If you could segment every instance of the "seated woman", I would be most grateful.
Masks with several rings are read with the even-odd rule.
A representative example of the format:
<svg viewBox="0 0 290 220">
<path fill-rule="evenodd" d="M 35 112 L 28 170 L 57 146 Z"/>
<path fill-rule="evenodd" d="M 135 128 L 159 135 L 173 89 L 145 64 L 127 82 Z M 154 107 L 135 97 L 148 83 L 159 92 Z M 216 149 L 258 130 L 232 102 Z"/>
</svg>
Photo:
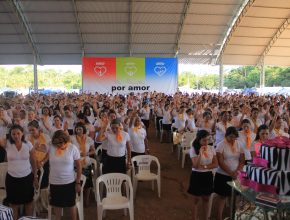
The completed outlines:
<svg viewBox="0 0 290 220">
<path fill-rule="evenodd" d="M 18 214 L 20 205 L 24 205 L 25 211 L 25 215 L 30 216 L 33 214 L 33 205 L 34 187 L 38 188 L 38 181 L 36 165 L 35 157 L 32 144 L 26 141 L 24 137 L 24 131 L 22 127 L 18 125 L 13 125 L 9 131 L 9 139 L 0 144 L 1 146 L 6 148 L 7 155 L 8 169 L 6 176 L 5 186 L 6 190 L 7 198 L 9 205 L 13 210 L 13 218 L 16 220 L 18 219 Z"/>
<path fill-rule="evenodd" d="M 188 191 L 193 197 L 193 220 L 201 219 L 201 217 L 197 218 L 197 206 L 199 201 L 202 200 L 202 210 L 204 213 L 205 219 L 209 219 L 206 217 L 209 206 L 209 198 L 213 190 L 213 175 L 212 170 L 218 166 L 215 150 L 213 146 L 208 145 L 209 143 L 210 135 L 208 131 L 204 130 L 199 130 L 190 150 L 190 156 L 192 160 L 192 171 L 190 179 L 190 183 Z"/>
<path fill-rule="evenodd" d="M 90 157 L 93 157 L 95 153 L 94 141 L 87 134 L 87 130 L 86 126 L 82 122 L 78 122 L 75 126 L 75 129 L 74 134 L 76 135 L 71 136 L 71 142 L 79 149 L 81 157 L 82 171 L 82 172 L 87 178 L 86 183 L 84 188 L 85 188 L 84 194 L 85 196 L 85 205 L 87 206 L 89 203 L 89 197 L 92 186 L 93 188 L 92 175 L 92 168 L 90 160 Z"/>
<path fill-rule="evenodd" d="M 244 152 L 243 148 L 237 140 L 238 136 L 239 136 L 238 132 L 235 127 L 227 127 L 224 139 L 218 144 L 216 149 L 218 162 L 218 168 L 214 180 L 214 193 L 218 194 L 217 199 L 217 205 L 218 203 L 217 211 L 218 209 L 217 218 L 219 220 L 223 220 L 223 211 L 226 199 L 228 197 L 231 195 L 231 187 L 226 182 L 236 179 L 239 171 L 241 171 L 244 165 Z"/>
</svg>

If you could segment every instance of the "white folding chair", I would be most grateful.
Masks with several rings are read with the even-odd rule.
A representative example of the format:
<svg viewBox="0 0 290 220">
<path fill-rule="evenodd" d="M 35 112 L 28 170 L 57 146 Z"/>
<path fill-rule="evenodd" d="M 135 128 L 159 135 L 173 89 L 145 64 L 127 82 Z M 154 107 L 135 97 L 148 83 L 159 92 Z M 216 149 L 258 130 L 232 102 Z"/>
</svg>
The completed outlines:
<svg viewBox="0 0 290 220">
<path fill-rule="evenodd" d="M 4 163 L 0 163 L 0 203 L 3 204 L 3 200 L 6 198 L 6 194 L 5 183 L 6 177 L 8 166 L 7 162 L 2 162 Z"/>
<path fill-rule="evenodd" d="M 98 169 L 96 168 L 98 167 L 97 162 L 95 159 L 91 158 L 90 157 L 90 161 L 93 167 L 94 175 L 93 173 L 92 179 L 93 185 L 93 189 L 92 189 L 94 193 L 95 199 L 95 201 L 97 201 L 97 197 L 95 189 L 96 188 L 95 184 L 96 182 Z"/>
<path fill-rule="evenodd" d="M 129 209 L 130 220 L 134 219 L 133 189 L 132 185 L 131 180 L 128 175 L 123 174 L 119 173 L 109 173 L 98 177 L 96 181 L 97 202 L 98 220 L 101 220 L 103 217 L 103 211 L 108 210 L 125 209 Z M 105 185 L 106 196 L 101 198 L 100 188 L 103 185 Z M 124 183 L 126 187 L 126 196 L 122 195 L 122 184 Z"/>
<path fill-rule="evenodd" d="M 136 156 L 131 159 L 132 160 L 133 172 L 133 182 L 134 194 L 136 194 L 137 189 L 138 181 L 152 181 L 152 190 L 154 190 L 154 182 L 156 179 L 158 190 L 158 195 L 160 199 L 161 193 L 161 173 L 160 164 L 158 158 L 154 156 L 150 155 L 139 155 L 141 156 Z M 150 167 L 153 160 L 157 165 L 157 174 L 152 172 L 151 173 Z M 138 164 L 135 167 L 134 164 Z"/>
<path fill-rule="evenodd" d="M 185 158 L 186 155 L 189 154 L 189 150 L 192 145 L 192 143 L 196 137 L 197 131 L 198 130 L 193 130 L 195 131 L 189 131 L 184 133 L 183 138 L 183 139 L 180 145 L 182 147 L 180 147 L 181 149 L 178 149 L 178 160 L 180 157 L 180 150 L 181 150 L 182 156 L 182 168 L 184 168 Z"/>
<path fill-rule="evenodd" d="M 79 196 L 77 193 L 76 198 L 76 207 L 78 211 L 79 220 L 84 220 L 83 202 L 83 192 L 86 181 L 86 176 L 82 174 L 81 177 L 81 191 Z M 49 204 L 48 209 L 48 219 L 52 219 L 52 208 Z"/>
<path fill-rule="evenodd" d="M 41 207 L 40 207 L 42 204 L 40 200 L 41 189 L 40 189 L 43 177 L 44 171 L 44 170 L 42 167 L 39 169 L 40 173 L 38 181 L 38 187 L 39 188 L 35 189 L 33 200 L 34 204 L 34 207 L 33 216 L 35 216 L 40 213 L 41 209 Z"/>
</svg>

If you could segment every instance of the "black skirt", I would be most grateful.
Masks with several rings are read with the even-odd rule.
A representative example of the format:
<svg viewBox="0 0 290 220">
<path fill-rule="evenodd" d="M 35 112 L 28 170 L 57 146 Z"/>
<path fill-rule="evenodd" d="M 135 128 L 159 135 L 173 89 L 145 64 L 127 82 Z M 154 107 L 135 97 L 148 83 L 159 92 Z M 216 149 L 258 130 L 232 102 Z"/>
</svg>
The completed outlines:
<svg viewBox="0 0 290 220">
<path fill-rule="evenodd" d="M 107 155 L 104 165 L 103 173 L 105 174 L 108 173 L 121 173 L 126 174 L 126 160 L 125 156 L 121 157 L 114 157 Z"/>
<path fill-rule="evenodd" d="M 146 128 L 147 130 L 149 127 L 149 120 L 141 119 L 143 120 L 141 120 Z"/>
<path fill-rule="evenodd" d="M 221 196 L 227 197 L 231 195 L 231 187 L 226 183 L 233 180 L 232 177 L 223 174 L 217 173 L 216 174 L 214 180 L 214 192 Z"/>
<path fill-rule="evenodd" d="M 172 124 L 163 124 L 162 127 L 163 125 L 163 130 L 167 131 L 171 131 L 171 128 Z"/>
<path fill-rule="evenodd" d="M 75 204 L 76 196 L 76 192 L 75 187 L 76 183 L 74 182 L 71 183 L 62 185 L 58 185 L 50 184 L 50 205 L 52 206 L 64 208 L 67 207 L 73 207 Z"/>
<path fill-rule="evenodd" d="M 7 196 L 7 199 L 8 203 L 17 205 L 29 203 L 33 201 L 34 192 L 33 181 L 34 178 L 32 173 L 25 177 L 20 178 L 16 178 L 7 173 L 6 176 L 5 184 Z"/>
<path fill-rule="evenodd" d="M 213 191 L 213 175 L 211 171 L 209 172 L 202 172 L 192 171 L 190 179 L 188 193 L 189 193 L 196 196 L 209 196 Z"/>
</svg>

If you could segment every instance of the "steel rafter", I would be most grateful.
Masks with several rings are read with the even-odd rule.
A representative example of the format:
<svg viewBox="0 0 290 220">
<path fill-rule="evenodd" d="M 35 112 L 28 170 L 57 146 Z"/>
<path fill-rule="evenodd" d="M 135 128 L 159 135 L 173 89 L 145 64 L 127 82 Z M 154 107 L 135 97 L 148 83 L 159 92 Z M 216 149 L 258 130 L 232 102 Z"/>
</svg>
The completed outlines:
<svg viewBox="0 0 290 220">
<path fill-rule="evenodd" d="M 77 8 L 75 0 L 72 0 L 72 3 L 74 11 L 74 17 L 75 15 L 76 22 L 78 33 L 80 40 L 81 50 L 82 56 L 85 56 L 85 49 L 83 36 L 80 25 L 80 21 L 79 20 Z"/>
<path fill-rule="evenodd" d="M 281 26 L 278 29 L 271 39 L 261 55 L 258 59 L 257 61 L 257 65 L 264 65 L 264 60 L 268 53 L 275 43 L 279 38 L 283 32 L 287 29 L 290 23 L 290 18 L 286 18 L 288 19 L 285 19 Z"/>
<path fill-rule="evenodd" d="M 191 0 L 187 0 L 184 5 L 183 11 L 182 14 L 181 20 L 179 24 L 176 40 L 175 45 L 174 52 L 175 58 L 178 55 L 180 47 L 179 49 L 180 38 L 181 39 L 182 32 L 184 25 L 186 17 L 188 13 L 188 10 L 190 6 L 191 2 Z"/>
<path fill-rule="evenodd" d="M 135 0 L 130 0 L 129 3 L 129 49 L 128 47 L 129 51 L 129 55 L 132 56 L 132 43 L 133 39 L 132 41 L 133 27 L 133 1 Z"/>
<path fill-rule="evenodd" d="M 23 13 L 22 8 L 20 4 L 20 1 L 16 0 L 7 0 L 8 3 L 11 7 L 13 11 L 16 15 L 22 28 L 23 28 L 24 34 L 28 42 L 32 49 L 33 54 L 35 58 L 35 62 L 38 64 L 42 63 L 41 62 L 41 61 L 37 47 L 33 39 L 31 30 L 28 22 L 24 14 Z"/>
<path fill-rule="evenodd" d="M 218 53 L 217 58 L 215 63 L 218 64 L 222 62 L 222 57 L 225 50 L 233 34 L 241 22 L 243 18 L 251 7 L 254 4 L 255 0 L 245 0 L 239 9 L 232 21 L 232 24 L 231 24 L 226 32 L 225 36 L 223 40 L 222 45 Z"/>
</svg>

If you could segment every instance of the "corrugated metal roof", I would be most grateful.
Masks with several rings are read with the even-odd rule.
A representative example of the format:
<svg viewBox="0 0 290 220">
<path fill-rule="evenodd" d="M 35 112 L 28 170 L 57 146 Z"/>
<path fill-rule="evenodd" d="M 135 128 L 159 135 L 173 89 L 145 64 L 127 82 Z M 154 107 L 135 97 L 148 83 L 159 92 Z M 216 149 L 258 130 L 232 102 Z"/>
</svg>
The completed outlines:
<svg viewBox="0 0 290 220">
<path fill-rule="evenodd" d="M 135 56 L 140 57 L 144 56 L 179 57 L 181 63 L 214 64 L 216 59 L 219 54 L 224 64 L 256 64 L 280 26 L 290 16 L 290 0 L 250 0 L 252 3 L 230 36 L 225 40 L 226 35 L 241 7 L 248 0 L 105 0 L 22 0 L 14 1 L 0 0 L 0 64 L 26 64 L 34 62 L 34 52 L 39 55 L 39 64 L 80 64 L 83 53 L 87 56 Z M 290 59 L 288 59 L 290 30 L 286 28 L 268 52 L 264 60 L 270 64 L 290 64 Z M 12 5 L 19 4 L 18 12 Z M 23 21 L 27 26 L 23 26 Z"/>
</svg>

